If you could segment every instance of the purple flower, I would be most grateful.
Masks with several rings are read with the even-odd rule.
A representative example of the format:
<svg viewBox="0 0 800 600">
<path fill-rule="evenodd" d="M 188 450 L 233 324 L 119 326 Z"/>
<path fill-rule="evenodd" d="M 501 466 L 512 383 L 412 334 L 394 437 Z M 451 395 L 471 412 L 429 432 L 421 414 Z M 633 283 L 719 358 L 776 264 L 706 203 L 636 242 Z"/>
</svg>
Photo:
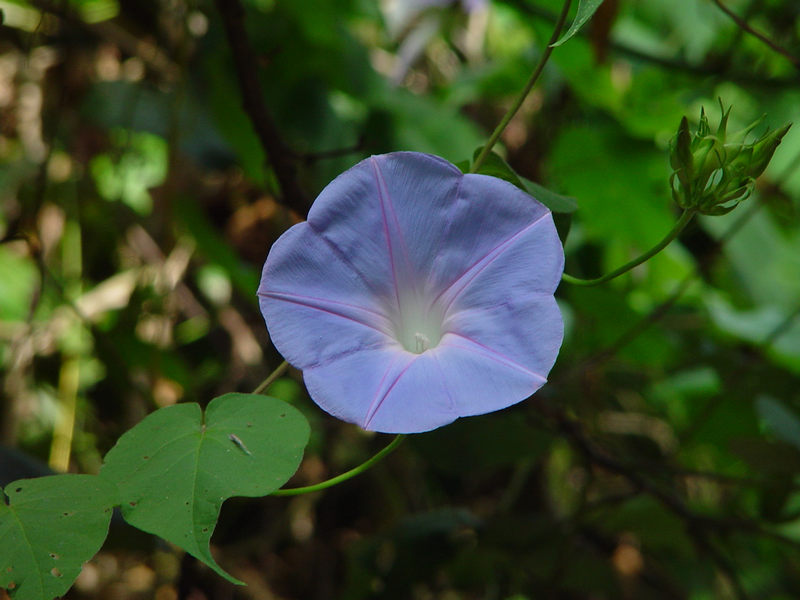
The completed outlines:
<svg viewBox="0 0 800 600">
<path fill-rule="evenodd" d="M 455 166 L 436 156 L 411 152 L 400 152 L 370 157 L 339 176 L 319 194 L 305 222 L 293 226 L 275 242 L 266 261 L 259 290 L 260 303 L 273 343 L 289 362 L 301 370 L 310 396 L 328 413 L 369 430 L 396 433 L 422 432 L 450 423 L 458 417 L 481 414 L 514 405 L 540 388 L 556 359 L 563 337 L 563 322 L 553 295 L 563 270 L 564 255 L 549 209 L 506 181 L 484 175 L 462 174 Z"/>
</svg>

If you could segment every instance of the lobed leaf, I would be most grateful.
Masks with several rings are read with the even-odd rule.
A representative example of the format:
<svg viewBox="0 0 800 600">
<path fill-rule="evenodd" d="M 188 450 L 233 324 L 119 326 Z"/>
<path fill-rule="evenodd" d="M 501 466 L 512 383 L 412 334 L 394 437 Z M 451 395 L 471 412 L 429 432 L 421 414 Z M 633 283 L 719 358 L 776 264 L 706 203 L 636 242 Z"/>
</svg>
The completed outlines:
<svg viewBox="0 0 800 600">
<path fill-rule="evenodd" d="M 297 470 L 309 437 L 309 424 L 297 409 L 275 398 L 252 394 L 229 393 L 210 401 L 204 415 L 199 404 L 180 404 L 159 409 L 123 435 L 107 455 L 101 473 L 119 485 L 122 513 L 127 522 L 144 531 L 155 534 L 181 547 L 231 582 L 241 583 L 223 570 L 210 554 L 209 544 L 223 501 L 232 496 L 260 497 L 281 487 Z"/>
</svg>

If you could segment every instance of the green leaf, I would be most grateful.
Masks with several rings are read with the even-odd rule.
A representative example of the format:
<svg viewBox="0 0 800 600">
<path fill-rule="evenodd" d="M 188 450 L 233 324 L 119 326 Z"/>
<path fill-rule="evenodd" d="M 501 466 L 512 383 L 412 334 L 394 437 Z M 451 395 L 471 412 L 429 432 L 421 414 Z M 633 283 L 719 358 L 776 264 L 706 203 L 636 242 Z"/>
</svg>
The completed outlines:
<svg viewBox="0 0 800 600">
<path fill-rule="evenodd" d="M 33 260 L 27 257 L 21 256 L 4 246 L 0 246 L 0 321 L 6 322 L 13 321 L 24 321 L 30 309 L 31 302 L 37 283 L 38 272 Z"/>
<path fill-rule="evenodd" d="M 577 208 L 577 203 L 574 198 L 560 195 L 530 180 L 519 176 L 501 156 L 492 150 L 476 173 L 496 177 L 507 181 L 522 190 L 532 195 L 552 212 L 555 225 L 562 243 L 566 240 L 571 224 L 571 215 Z M 468 173 L 470 166 L 469 162 L 464 161 L 456 164 L 462 172 Z M 477 158 L 483 149 L 482 145 L 476 149 L 473 156 L 473 163 Z"/>
<path fill-rule="evenodd" d="M 612 244 L 619 244 L 628 253 L 632 245 L 641 250 L 649 249 L 671 229 L 675 222 L 666 185 L 669 174 L 663 152 L 656 149 L 653 144 L 638 141 L 620 133 L 618 129 L 602 124 L 583 124 L 564 127 L 553 146 L 545 168 L 548 174 L 548 182 L 553 182 L 559 190 L 580 199 L 581 227 L 587 241 L 603 244 L 606 249 Z"/>
<path fill-rule="evenodd" d="M 759 415 L 769 430 L 778 438 L 800 449 L 800 419 L 796 413 L 788 408 L 783 403 L 776 399 L 765 395 L 760 395 L 756 401 L 756 409 Z"/>
<path fill-rule="evenodd" d="M 528 191 L 524 184 L 519 177 L 503 158 L 492 150 L 487 156 L 477 172 L 477 174 L 489 175 L 509 182 L 524 191 Z M 483 145 L 475 149 L 473 156 L 473 162 L 477 159 L 483 149 Z"/>
<path fill-rule="evenodd" d="M 119 129 L 111 132 L 113 147 L 111 152 L 96 155 L 89 164 L 99 195 L 110 201 L 120 200 L 141 215 L 148 215 L 152 208 L 152 199 L 149 190 L 162 184 L 167 174 L 168 153 L 166 140 L 161 137 L 150 133 Z"/>
<path fill-rule="evenodd" d="M 521 178 L 527 188 L 527 191 L 543 204 L 549 208 L 553 213 L 570 214 L 576 211 L 578 207 L 576 199 L 572 197 L 558 194 L 526 178 Z"/>
<path fill-rule="evenodd" d="M 574 21 L 567 32 L 556 42 L 552 44 L 552 47 L 560 46 L 576 34 L 580 29 L 593 15 L 603 2 L 603 0 L 580 0 Z"/>
<path fill-rule="evenodd" d="M 223 501 L 232 496 L 257 497 L 267 495 L 282 486 L 296 471 L 309 437 L 309 424 L 298 410 L 277 399 L 261 395 L 230 393 L 210 401 L 204 416 L 199 404 L 180 404 L 159 409 L 123 435 L 107 455 L 101 473 L 119 485 L 123 516 L 131 525 L 159 536 L 179 546 L 206 564 L 231 582 L 241 583 L 221 569 L 210 553 L 209 544 Z"/>
<path fill-rule="evenodd" d="M 532 195 L 554 213 L 574 213 L 577 209 L 577 202 L 575 198 L 558 194 L 533 181 L 518 175 L 503 158 L 492 151 L 487 157 L 477 172 L 478 174 L 489 175 L 508 181 L 520 189 Z M 465 161 L 456 164 L 464 173 L 468 172 L 470 165 Z M 477 158 L 483 147 L 479 147 L 474 152 L 473 161 Z"/>
<path fill-rule="evenodd" d="M 10 503 L 6 504 L 0 490 L 0 587 L 8 590 L 14 600 L 48 600 L 65 594 L 80 573 L 82 564 L 93 556 L 101 547 L 107 535 L 113 507 L 118 503 L 118 491 L 114 484 L 96 475 L 70 475 L 49 476 L 12 482 L 4 489 Z"/>
</svg>

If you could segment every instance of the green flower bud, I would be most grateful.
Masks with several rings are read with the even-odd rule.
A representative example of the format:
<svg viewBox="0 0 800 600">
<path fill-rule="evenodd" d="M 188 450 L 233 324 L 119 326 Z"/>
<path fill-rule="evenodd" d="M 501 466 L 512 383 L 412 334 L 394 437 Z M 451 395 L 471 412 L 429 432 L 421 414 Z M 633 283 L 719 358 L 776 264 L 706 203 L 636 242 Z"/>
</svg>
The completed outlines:
<svg viewBox="0 0 800 600">
<path fill-rule="evenodd" d="M 763 117 L 742 130 L 729 135 L 727 129 L 731 108 L 725 109 L 720 100 L 721 118 L 716 132 L 712 132 L 707 116 L 702 108 L 699 122 L 694 136 L 690 133 L 687 117 L 682 118 L 676 135 L 670 145 L 670 162 L 673 172 L 670 177 L 670 184 L 674 201 L 683 208 L 710 215 L 719 215 L 729 212 L 750 195 L 757 177 L 763 173 L 781 140 L 791 125 L 787 124 L 776 131 L 766 132 L 753 141 L 745 143 L 746 138 L 762 121 Z"/>
</svg>

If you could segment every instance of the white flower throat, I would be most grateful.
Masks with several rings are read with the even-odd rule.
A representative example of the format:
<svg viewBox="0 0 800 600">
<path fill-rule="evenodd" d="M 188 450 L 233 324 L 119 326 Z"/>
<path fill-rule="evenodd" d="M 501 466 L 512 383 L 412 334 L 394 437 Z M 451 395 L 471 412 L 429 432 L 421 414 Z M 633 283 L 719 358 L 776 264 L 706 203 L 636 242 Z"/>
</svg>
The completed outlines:
<svg viewBox="0 0 800 600">
<path fill-rule="evenodd" d="M 400 297 L 400 304 L 399 309 L 392 320 L 395 327 L 395 337 L 406 351 L 419 354 L 436 347 L 439 343 L 443 334 L 442 329 L 444 318 L 444 311 L 438 303 L 431 305 L 430 301 L 422 297 L 417 293 L 409 293 Z"/>
</svg>

